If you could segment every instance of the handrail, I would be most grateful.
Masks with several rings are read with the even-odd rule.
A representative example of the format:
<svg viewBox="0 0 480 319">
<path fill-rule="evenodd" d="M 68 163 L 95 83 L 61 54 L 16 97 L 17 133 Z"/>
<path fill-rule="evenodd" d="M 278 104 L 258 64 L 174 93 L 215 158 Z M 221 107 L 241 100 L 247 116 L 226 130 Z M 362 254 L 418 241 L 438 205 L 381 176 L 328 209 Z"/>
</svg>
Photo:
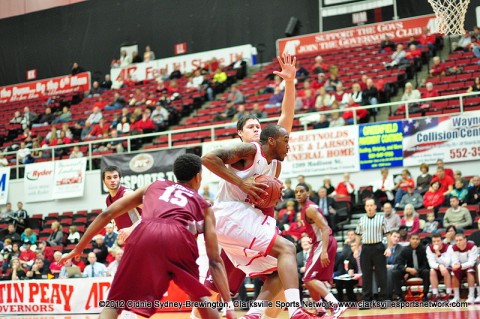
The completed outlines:
<svg viewBox="0 0 480 319">
<path fill-rule="evenodd" d="M 85 157 L 88 156 L 89 169 L 93 170 L 92 159 L 99 158 L 104 155 L 93 152 L 93 145 L 100 143 L 105 143 L 119 141 L 127 141 L 127 152 L 132 153 L 156 151 L 158 149 L 143 149 L 132 152 L 132 140 L 139 139 L 164 136 L 168 136 L 168 148 L 184 148 L 186 145 L 175 146 L 173 144 L 176 134 L 180 134 L 208 130 L 210 131 L 210 137 L 213 142 L 215 139 L 215 129 L 233 128 L 235 123 L 221 123 L 223 124 L 208 125 L 182 129 L 175 129 L 164 132 L 159 132 L 137 135 L 122 136 L 117 138 L 101 139 L 97 139 L 63 145 L 44 148 L 31 149 L 31 151 L 44 151 L 48 150 L 52 152 L 52 161 L 55 161 L 55 156 L 56 150 L 78 146 L 88 146 L 88 154 L 84 154 Z M 405 119 L 410 118 L 408 107 L 409 104 L 422 103 L 443 100 L 459 99 L 460 114 L 464 112 L 464 98 L 474 96 L 479 96 L 480 92 L 473 92 L 469 93 L 442 96 L 431 98 L 414 100 L 407 102 L 402 101 L 373 105 L 349 108 L 327 110 L 319 112 L 298 114 L 293 118 L 298 119 L 315 114 L 319 115 L 324 114 L 326 115 L 337 112 L 352 111 L 354 115 L 354 125 L 358 124 L 356 118 L 356 110 L 360 109 L 370 109 L 375 108 L 379 109 L 393 106 L 406 105 L 405 110 Z M 272 117 L 274 118 L 261 119 L 260 122 L 271 122 L 279 119 L 279 117 Z M 19 168 L 25 166 L 17 162 L 15 165 L 18 179 Z M 17 154 L 16 150 L 9 152 L 4 152 L 5 155 Z M 193 143 L 187 145 L 193 147 L 200 145 L 202 143 Z M 303 129 L 308 130 L 308 124 L 303 124 Z M 8 166 L 13 168 L 13 165 Z"/>
</svg>

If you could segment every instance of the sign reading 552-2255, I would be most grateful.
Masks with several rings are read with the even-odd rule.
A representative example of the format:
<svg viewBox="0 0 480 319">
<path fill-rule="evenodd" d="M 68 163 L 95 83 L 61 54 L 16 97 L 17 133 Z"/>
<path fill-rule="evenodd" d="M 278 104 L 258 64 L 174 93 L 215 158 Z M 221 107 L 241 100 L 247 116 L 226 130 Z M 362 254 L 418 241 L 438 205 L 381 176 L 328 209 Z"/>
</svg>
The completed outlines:
<svg viewBox="0 0 480 319">
<path fill-rule="evenodd" d="M 450 149 L 450 157 L 451 159 L 455 159 L 471 157 L 480 157 L 480 146 L 477 147 L 463 148 Z"/>
</svg>

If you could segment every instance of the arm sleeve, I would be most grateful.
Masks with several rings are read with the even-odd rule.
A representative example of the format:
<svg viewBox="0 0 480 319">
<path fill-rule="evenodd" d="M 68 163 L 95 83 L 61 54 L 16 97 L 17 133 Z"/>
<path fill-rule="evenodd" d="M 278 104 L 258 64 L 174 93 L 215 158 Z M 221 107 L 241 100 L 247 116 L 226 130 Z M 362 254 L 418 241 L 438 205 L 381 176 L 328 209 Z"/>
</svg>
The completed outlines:
<svg viewBox="0 0 480 319">
<path fill-rule="evenodd" d="M 431 251 L 430 247 L 427 247 L 426 250 L 428 263 L 430 267 L 430 268 L 434 269 L 438 269 L 439 264 L 438 263 L 436 260 L 436 256 L 434 252 Z"/>
<path fill-rule="evenodd" d="M 478 258 L 478 248 L 474 245 L 473 245 L 468 254 L 468 261 L 462 264 L 462 269 L 466 269 L 469 268 L 474 267 Z"/>
</svg>

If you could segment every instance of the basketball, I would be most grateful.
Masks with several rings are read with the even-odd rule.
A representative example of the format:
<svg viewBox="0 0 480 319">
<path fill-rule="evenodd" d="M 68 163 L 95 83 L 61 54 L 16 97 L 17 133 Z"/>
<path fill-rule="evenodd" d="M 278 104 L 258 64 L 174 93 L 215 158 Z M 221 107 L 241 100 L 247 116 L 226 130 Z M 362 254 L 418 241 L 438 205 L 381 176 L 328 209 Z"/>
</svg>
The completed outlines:
<svg viewBox="0 0 480 319">
<path fill-rule="evenodd" d="M 264 184 L 268 186 L 265 190 L 267 192 L 255 206 L 259 208 L 268 208 L 274 206 L 282 196 L 282 184 L 273 177 L 264 175 L 260 175 L 255 178 L 255 182 Z"/>
</svg>

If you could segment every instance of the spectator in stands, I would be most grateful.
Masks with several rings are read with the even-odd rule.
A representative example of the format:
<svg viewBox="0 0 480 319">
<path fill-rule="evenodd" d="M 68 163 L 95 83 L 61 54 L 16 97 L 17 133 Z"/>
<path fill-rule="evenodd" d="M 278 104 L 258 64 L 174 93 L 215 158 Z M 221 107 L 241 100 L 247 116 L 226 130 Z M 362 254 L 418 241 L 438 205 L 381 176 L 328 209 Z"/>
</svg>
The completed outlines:
<svg viewBox="0 0 480 319">
<path fill-rule="evenodd" d="M 320 87 L 318 90 L 318 94 L 316 98 L 315 105 L 317 111 L 321 111 L 327 109 L 331 106 L 334 99 L 331 95 L 327 93 L 325 87 Z"/>
<path fill-rule="evenodd" d="M 13 220 L 15 213 L 12 209 L 11 203 L 9 202 L 7 202 L 5 206 L 1 211 L 0 216 L 0 223 L 5 223 L 10 224 Z M 3 238 L 0 238 L 0 242 L 2 239 Z"/>
<path fill-rule="evenodd" d="M 153 122 L 150 117 L 151 114 L 149 109 L 146 109 L 142 114 L 142 118 L 134 124 L 131 128 L 132 131 L 135 130 L 139 131 L 145 134 L 146 133 L 150 133 L 154 132 L 156 128 L 154 123 Z"/>
<path fill-rule="evenodd" d="M 63 233 L 61 229 L 61 226 L 59 222 L 56 221 L 51 224 L 51 233 L 47 240 L 47 241 L 50 245 L 51 246 L 57 246 L 62 245 L 63 241 Z"/>
<path fill-rule="evenodd" d="M 30 268 L 33 264 L 36 257 L 36 253 L 32 250 L 31 251 L 32 243 L 28 239 L 24 241 L 23 249 L 25 249 L 20 253 L 19 260 L 22 266 Z"/>
<path fill-rule="evenodd" d="M 443 226 L 446 227 L 452 225 L 456 227 L 457 231 L 460 231 L 460 229 L 467 228 L 471 227 L 473 223 L 470 213 L 468 209 L 464 207 L 459 205 L 460 203 L 459 199 L 453 195 L 450 199 L 450 208 L 446 212 L 443 219 Z"/>
<path fill-rule="evenodd" d="M 423 205 L 423 199 L 421 194 L 415 191 L 415 190 L 414 186 L 410 185 L 408 186 L 407 187 L 407 192 L 404 196 L 403 194 L 401 201 L 395 206 L 402 209 L 406 207 L 406 205 L 411 204 L 416 209 L 421 208 Z"/>
<path fill-rule="evenodd" d="M 5 238 L 4 241 L 4 247 L 1 252 L 2 254 L 3 259 L 2 270 L 4 272 L 7 270 L 10 265 L 11 260 L 14 258 L 19 258 L 21 252 L 20 249 L 20 245 L 18 242 L 14 242 L 9 238 Z"/>
<path fill-rule="evenodd" d="M 82 128 L 81 133 L 81 139 L 82 141 L 90 138 L 90 134 L 93 129 L 93 128 L 90 121 L 87 120 L 85 123 L 85 126 Z"/>
<path fill-rule="evenodd" d="M 69 232 L 68 236 L 66 240 L 66 244 L 68 245 L 72 244 L 76 244 L 79 242 L 80 238 L 80 234 L 78 231 L 77 226 L 73 225 L 72 224 L 69 228 Z"/>
<path fill-rule="evenodd" d="M 37 119 L 38 119 L 38 115 L 32 111 L 31 112 L 28 106 L 25 106 L 24 108 L 24 112 L 22 122 L 21 121 L 22 127 L 23 129 L 27 128 L 31 128 L 34 123 L 36 123 Z"/>
<path fill-rule="evenodd" d="M 309 72 L 301 65 L 300 61 L 297 61 L 296 64 L 296 80 L 297 78 L 299 82 L 304 82 L 309 76 Z"/>
<path fill-rule="evenodd" d="M 296 254 L 297 264 L 298 275 L 300 284 L 300 286 L 303 284 L 302 280 L 305 273 L 306 267 L 306 263 L 308 259 L 308 257 L 311 252 L 312 245 L 311 240 L 308 236 L 307 236 L 300 238 L 300 243 L 301 251 L 300 251 Z"/>
<path fill-rule="evenodd" d="M 437 171 L 435 176 L 433 176 L 432 181 L 437 181 L 441 184 L 440 189 L 444 196 L 449 196 L 449 195 L 453 189 L 454 182 L 452 177 L 446 174 L 445 169 L 443 166 L 437 166 Z M 453 176 L 453 171 L 452 174 Z"/>
<path fill-rule="evenodd" d="M 378 91 L 376 87 L 375 88 L 375 84 L 371 78 L 367 78 L 366 83 L 366 88 L 362 90 L 362 100 L 364 105 L 374 105 L 378 104 Z"/>
<path fill-rule="evenodd" d="M 467 52 L 469 51 L 470 44 L 472 43 L 472 37 L 469 31 L 467 30 L 465 30 L 465 32 L 460 38 L 458 41 L 456 48 L 453 50 L 456 52 L 460 51 Z"/>
<path fill-rule="evenodd" d="M 329 72 L 328 71 L 328 66 L 325 62 L 324 64 L 323 58 L 322 56 L 319 56 L 315 57 L 315 63 L 312 68 L 311 71 L 312 74 L 316 74 Z"/>
<path fill-rule="evenodd" d="M 329 127 L 340 127 L 345 125 L 345 120 L 341 117 L 339 112 L 335 112 L 331 113 L 331 119 L 330 117 Z"/>
<path fill-rule="evenodd" d="M 280 107 L 282 104 L 284 93 L 285 92 L 281 91 L 280 87 L 276 87 L 274 90 L 274 92 L 270 98 L 268 102 L 265 106 L 265 108 L 271 108 Z"/>
<path fill-rule="evenodd" d="M 70 159 L 81 158 L 84 156 L 83 153 L 82 151 L 81 153 L 79 146 L 74 146 L 69 156 Z"/>
<path fill-rule="evenodd" d="M 105 265 L 103 263 L 97 262 L 97 256 L 94 252 L 90 252 L 88 255 L 88 259 L 89 265 L 86 266 L 83 272 L 83 276 L 92 278 L 93 277 L 104 277 L 107 273 L 107 269 Z"/>
<path fill-rule="evenodd" d="M 81 136 L 82 130 L 84 126 L 81 121 L 76 121 L 72 127 L 70 127 L 70 130 L 72 134 L 72 139 L 76 141 L 81 141 Z"/>
<path fill-rule="evenodd" d="M 115 110 L 120 109 L 125 107 L 126 103 L 125 99 L 121 96 L 119 92 L 115 92 L 113 99 L 113 102 L 105 107 L 105 110 Z"/>
<path fill-rule="evenodd" d="M 295 221 L 292 223 L 290 223 L 290 226 L 288 230 L 282 232 L 282 235 L 288 237 L 289 235 L 292 239 L 293 237 L 294 242 L 298 241 L 306 231 L 306 228 L 302 219 L 301 214 L 302 213 L 297 213 L 295 217 Z"/>
<path fill-rule="evenodd" d="M 325 86 L 326 81 L 325 77 L 325 73 L 322 72 L 317 74 L 317 78 L 311 84 L 311 89 L 316 92 L 320 88 Z"/>
<path fill-rule="evenodd" d="M 314 110 L 316 101 L 316 97 L 313 94 L 311 89 L 306 89 L 308 90 L 304 90 L 304 94 L 302 97 L 298 97 L 299 100 L 300 98 L 301 108 L 301 109 L 308 110 Z"/>
<path fill-rule="evenodd" d="M 409 171 L 405 169 L 406 170 L 402 170 L 401 175 L 394 188 L 396 190 L 395 199 L 395 204 L 401 203 L 400 202 L 402 198 L 407 192 L 408 186 L 412 187 L 416 186 L 414 181 L 411 177 L 411 175 Z"/>
<path fill-rule="evenodd" d="M 45 261 L 44 259 L 36 257 L 35 260 L 31 270 L 28 271 L 26 275 L 27 279 L 47 279 L 48 275 L 52 275 L 49 268 L 46 266 Z"/>
<path fill-rule="evenodd" d="M 37 124 L 34 124 L 33 127 L 44 126 L 46 126 L 50 124 L 55 120 L 55 116 L 53 115 L 50 107 L 46 107 L 44 112 L 40 116 Z"/>
<path fill-rule="evenodd" d="M 17 158 L 17 162 L 21 163 L 22 164 L 27 164 L 32 163 L 34 162 L 34 158 L 31 155 L 31 151 L 28 147 L 27 149 L 25 142 L 21 142 L 20 145 L 19 150 L 18 148 L 16 156 Z"/>
<path fill-rule="evenodd" d="M 468 193 L 468 191 L 464 186 L 463 179 L 460 178 L 455 180 L 454 188 L 450 194 L 450 196 L 454 196 L 458 198 L 459 199 L 461 204 L 463 204 L 464 203 Z"/>
<path fill-rule="evenodd" d="M 341 84 L 343 83 L 339 80 L 337 75 L 331 72 L 329 75 L 329 77 L 324 86 L 327 92 L 327 93 L 332 94 L 337 91 L 337 85 Z"/>
<path fill-rule="evenodd" d="M 382 53 L 393 52 L 396 48 L 396 46 L 393 40 L 392 41 L 388 35 L 385 35 L 385 37 L 383 41 L 382 40 L 380 44 L 380 48 L 379 52 Z"/>
<path fill-rule="evenodd" d="M 72 264 L 78 266 L 82 272 L 83 272 L 86 267 L 85 262 L 82 260 L 81 255 L 76 255 L 72 260 Z"/>
<path fill-rule="evenodd" d="M 439 223 L 439 222 L 435 220 L 435 213 L 433 212 L 429 212 L 428 211 L 425 225 L 423 229 L 423 233 L 430 233 L 430 234 L 434 233 L 438 231 Z"/>
<path fill-rule="evenodd" d="M 411 236 L 412 234 L 416 234 L 420 232 L 420 223 L 418 215 L 415 210 L 414 206 L 411 204 L 407 204 L 405 207 L 404 212 L 404 216 L 402 217 L 400 225 L 403 226 L 407 226 L 408 235 Z"/>
<path fill-rule="evenodd" d="M 343 181 L 338 183 L 334 193 L 338 198 L 347 197 L 351 198 L 355 191 L 355 187 L 353 183 L 350 182 L 350 174 L 348 173 L 344 173 L 343 176 Z"/>
<path fill-rule="evenodd" d="M 405 63 L 406 56 L 406 52 L 404 48 L 403 44 L 397 44 L 395 52 L 392 53 L 390 62 L 384 62 L 385 67 L 388 68 L 399 66 Z"/>
<path fill-rule="evenodd" d="M 408 81 L 405 85 L 404 93 L 402 96 L 401 101 L 407 102 L 421 99 L 421 94 L 417 89 L 413 89 L 413 85 L 409 82 Z"/>
<path fill-rule="evenodd" d="M 53 124 L 62 123 L 66 123 L 71 121 L 72 119 L 72 115 L 68 107 L 66 106 L 64 106 L 62 110 L 62 112 L 53 122 Z"/>
<path fill-rule="evenodd" d="M 450 272 L 452 264 L 453 251 L 452 246 L 443 243 L 440 234 L 436 233 L 432 235 L 432 243 L 426 249 L 427 258 L 430 269 L 430 281 L 432 288 L 432 292 L 431 301 L 437 301 L 441 298 L 438 290 L 439 282 L 439 278 L 443 277 L 446 290 L 447 298 L 452 294 L 452 278 Z"/>
<path fill-rule="evenodd" d="M 317 122 L 313 124 L 313 128 L 316 129 L 328 128 L 330 124 L 328 120 L 326 115 L 324 114 L 320 114 L 318 118 L 318 122 Z"/>
<path fill-rule="evenodd" d="M 23 117 L 20 112 L 21 111 L 15 111 L 14 114 L 13 118 L 8 122 L 11 124 L 21 124 L 23 121 Z"/>
<path fill-rule="evenodd" d="M 455 245 L 456 242 L 455 237 L 457 233 L 457 229 L 455 226 L 451 225 L 446 228 L 446 230 L 445 237 L 443 241 L 446 244 L 453 245 L 451 246 Z"/>
<path fill-rule="evenodd" d="M 466 204 L 471 205 L 478 205 L 480 202 L 480 176 L 476 176 L 472 177 L 471 184 L 472 182 L 472 186 L 468 188 L 468 193 L 466 199 Z"/>
<path fill-rule="evenodd" d="M 233 84 L 230 89 L 230 92 L 227 97 L 227 102 L 231 102 L 234 104 L 240 104 L 244 102 L 244 97 L 240 90 L 238 88 L 236 84 Z"/>
<path fill-rule="evenodd" d="M 252 111 L 250 113 L 259 119 L 267 118 L 267 113 L 262 110 L 259 104 L 260 103 L 254 103 L 252 107 Z"/>
<path fill-rule="evenodd" d="M 441 159 L 437 159 L 436 163 L 437 167 L 442 167 L 444 170 L 446 175 L 448 175 L 453 180 L 455 180 L 455 178 L 453 170 L 449 168 L 445 167 L 445 164 L 443 160 Z"/>
<path fill-rule="evenodd" d="M 407 49 L 405 58 L 408 60 L 414 61 L 415 63 L 419 63 L 417 62 L 418 60 L 420 64 L 421 62 L 420 60 L 421 58 L 422 51 L 421 50 L 417 48 L 415 44 L 410 44 L 408 47 L 408 51 Z"/>
<path fill-rule="evenodd" d="M 122 114 L 117 114 L 117 115 L 113 122 L 112 123 L 112 127 L 116 127 L 122 120 L 123 117 L 125 117 L 127 118 L 127 122 L 130 122 L 130 115 L 128 107 L 123 107 L 121 113 Z"/>
<path fill-rule="evenodd" d="M 150 46 L 148 44 L 145 48 L 145 50 L 143 58 L 143 62 L 149 62 L 155 60 L 155 55 L 153 51 L 152 51 Z"/>
<path fill-rule="evenodd" d="M 395 185 L 393 179 L 393 178 L 389 173 L 389 172 L 387 168 L 383 168 L 380 172 L 381 172 L 381 179 L 374 181 L 372 187 L 373 185 L 374 198 L 379 199 L 383 199 L 382 205 L 384 201 L 391 201 L 394 199 L 392 191 L 393 191 Z M 381 200 L 376 200 L 379 201 Z"/>
<path fill-rule="evenodd" d="M 345 121 L 346 125 L 351 125 L 355 123 L 367 123 L 369 119 L 369 114 L 367 110 L 363 108 L 361 108 L 359 104 L 355 102 L 353 98 L 350 97 L 347 107 L 349 110 L 344 111 L 342 116 Z M 355 113 L 350 109 L 355 108 Z"/>
<path fill-rule="evenodd" d="M 96 138 L 100 138 L 102 137 L 104 132 L 108 132 L 109 131 L 109 127 L 108 126 L 103 118 L 101 118 L 98 124 L 94 126 L 90 133 L 86 136 L 86 139 Z"/>
<path fill-rule="evenodd" d="M 133 106 L 144 105 L 146 101 L 146 96 L 142 91 L 141 89 L 137 88 L 135 91 L 135 92 L 129 102 L 129 105 Z"/>
<path fill-rule="evenodd" d="M 103 81 L 100 84 L 100 88 L 103 90 L 110 90 L 112 86 L 112 82 L 109 74 L 106 74 Z"/>
<path fill-rule="evenodd" d="M 445 199 L 443 192 L 440 189 L 441 184 L 437 181 L 432 181 L 431 184 L 430 190 L 426 192 L 423 198 L 423 206 L 427 208 L 428 209 L 433 209 L 436 213 L 438 212 L 438 208 L 444 203 Z"/>
<path fill-rule="evenodd" d="M 347 105 L 350 98 L 354 98 L 352 99 L 357 103 L 361 104 L 363 102 L 362 97 L 362 93 L 360 85 L 361 84 L 355 83 L 352 85 L 352 92 L 350 93 L 344 94 L 341 101 L 340 100 L 340 105 L 342 108 L 347 106 L 345 105 Z"/>
<path fill-rule="evenodd" d="M 402 251 L 403 246 L 399 245 L 400 235 L 395 229 L 394 231 L 391 231 L 390 235 L 387 240 L 387 249 L 390 250 L 390 254 L 387 258 L 387 296 L 392 300 L 396 300 L 401 299 L 401 291 L 394 291 L 393 278 L 393 270 L 397 270 L 399 267 L 399 257 Z M 395 288 L 399 288 L 396 285 Z"/>
<path fill-rule="evenodd" d="M 105 244 L 104 240 L 104 236 L 100 235 L 98 235 L 95 240 L 96 241 L 92 244 L 92 248 L 93 254 L 94 252 L 96 256 L 96 260 L 104 264 L 108 255 L 108 248 Z"/>
<path fill-rule="evenodd" d="M 125 67 L 131 64 L 132 63 L 131 56 L 128 55 L 125 49 L 121 51 L 120 62 L 120 67 Z"/>
<path fill-rule="evenodd" d="M 198 90 L 200 90 L 204 81 L 204 77 L 203 76 L 200 72 L 200 70 L 196 69 L 193 74 L 190 78 L 191 82 L 190 81 L 188 85 L 187 83 L 187 87 L 190 88 Z"/>
<path fill-rule="evenodd" d="M 121 134 L 126 134 L 130 132 L 130 124 L 127 117 L 122 117 L 121 122 L 116 125 L 116 127 L 117 131 Z"/>
<path fill-rule="evenodd" d="M 111 224 L 107 224 L 105 227 L 106 232 L 104 240 L 105 244 L 109 249 L 112 247 L 116 240 L 118 235 L 114 230 L 113 224 L 109 223 Z"/>
<path fill-rule="evenodd" d="M 454 173 L 454 177 L 453 175 L 454 181 L 459 180 L 461 180 L 464 188 L 466 189 L 469 184 L 469 181 L 465 178 L 462 177 L 462 172 L 459 170 L 455 170 Z"/>
<path fill-rule="evenodd" d="M 19 258 L 15 257 L 13 258 L 12 258 L 10 263 L 12 267 L 10 267 L 12 271 L 9 274 L 5 279 L 8 280 L 24 280 L 26 277 L 26 272 L 22 265 L 21 264 Z"/>
<path fill-rule="evenodd" d="M 19 201 L 18 203 L 17 201 L 17 210 L 14 215 L 16 220 L 17 225 L 20 226 L 24 228 L 26 224 L 28 219 L 28 215 L 27 211 L 23 208 L 23 202 Z M 33 242 L 32 242 L 33 244 L 35 243 Z"/>
<path fill-rule="evenodd" d="M 475 77 L 473 83 L 473 85 L 468 88 L 467 93 L 476 92 L 480 92 L 480 77 Z M 11 121 L 10 121 L 11 123 L 13 122 Z"/>
<path fill-rule="evenodd" d="M 35 139 L 32 145 L 32 148 L 31 155 L 34 160 L 35 162 L 35 160 L 43 158 L 43 151 L 41 150 L 41 146 L 37 139 Z"/>
<path fill-rule="evenodd" d="M 89 92 L 88 96 L 89 98 L 94 97 L 98 97 L 102 94 L 102 90 L 98 81 L 94 81 L 92 85 L 92 87 L 90 91 Z"/>
<path fill-rule="evenodd" d="M 327 221 L 330 228 L 334 231 L 337 229 L 336 222 L 336 211 L 334 207 L 335 205 L 335 201 L 332 197 L 328 197 L 327 192 L 327 190 L 323 187 L 321 187 L 318 192 L 318 206 L 323 214 L 323 215 Z"/>
<path fill-rule="evenodd" d="M 52 263 L 54 259 L 53 256 L 53 250 L 48 241 L 47 241 L 42 240 L 37 243 L 37 257 L 38 257 L 40 253 L 46 261 L 47 260 L 50 264 L 51 261 Z"/>
<path fill-rule="evenodd" d="M 428 47 L 430 52 L 430 57 L 431 55 L 432 57 L 435 52 L 435 44 L 436 40 L 435 35 L 430 33 L 430 31 L 428 27 L 424 27 L 422 35 L 418 38 L 419 44 L 417 45 L 421 48 Z"/>
<path fill-rule="evenodd" d="M 451 301 L 460 302 L 460 284 L 463 278 L 467 276 L 467 279 L 469 290 L 467 301 L 470 305 L 477 301 L 480 302 L 480 295 L 475 300 L 475 265 L 479 255 L 478 250 L 474 243 L 467 241 L 465 235 L 462 233 L 456 233 L 455 238 L 456 243 L 453 247 L 452 268 L 453 277 L 452 275 L 452 283 L 454 294 L 454 299 Z"/>
<path fill-rule="evenodd" d="M 75 75 L 86 71 L 76 62 L 74 62 L 72 66 L 71 73 L 71 75 Z"/>
<path fill-rule="evenodd" d="M 99 123 L 103 116 L 101 112 L 100 108 L 96 107 L 94 107 L 91 114 L 89 116 L 86 121 L 90 122 L 91 124 L 95 124 Z"/>
<path fill-rule="evenodd" d="M 54 262 L 51 263 L 49 267 L 50 271 L 55 278 L 59 278 L 60 273 L 63 266 L 63 265 L 59 263 L 60 259 L 62 258 L 62 254 L 60 251 L 56 251 L 54 254 Z"/>
<path fill-rule="evenodd" d="M 336 85 L 336 91 L 333 92 L 332 95 L 335 101 L 336 101 L 339 103 L 341 103 L 344 99 L 346 97 L 351 95 L 346 92 L 343 87 L 343 85 L 341 82 Z"/>
<path fill-rule="evenodd" d="M 323 183 L 322 187 L 324 187 L 327 191 L 328 196 L 332 196 L 330 195 L 335 192 L 335 188 L 332 184 L 330 177 L 326 176 L 323 181 Z"/>
<path fill-rule="evenodd" d="M 426 250 L 424 246 L 420 244 L 420 239 L 418 234 L 413 234 L 410 238 L 410 245 L 403 248 L 398 260 L 398 269 L 392 271 L 394 290 L 401 293 L 401 285 L 404 278 L 420 277 L 423 281 L 423 291 L 428 292 L 430 283 L 429 281 L 430 275 L 430 269 L 426 254 Z M 424 294 L 423 301 L 427 301 L 427 294 Z"/>
<path fill-rule="evenodd" d="M 433 83 L 431 82 L 427 82 L 426 85 L 426 91 L 424 91 L 422 98 L 429 98 L 438 97 L 439 95 L 438 91 L 434 89 Z"/>
<path fill-rule="evenodd" d="M 401 220 L 400 216 L 396 213 L 395 209 L 392 206 L 390 202 L 386 202 L 383 206 L 384 218 L 386 222 L 387 229 L 392 230 L 398 230 L 400 226 Z"/>
<path fill-rule="evenodd" d="M 249 114 L 245 109 L 245 105 L 243 104 L 239 104 L 237 107 L 237 111 L 235 115 L 234 116 L 233 115 L 232 122 L 236 122 L 245 116 Z"/>
<path fill-rule="evenodd" d="M 79 268 L 78 266 L 72 263 L 72 259 L 67 259 L 64 264 L 60 271 L 59 277 L 57 278 L 62 279 L 64 279 L 71 278 L 67 270 L 67 268 L 74 267 Z"/>
<path fill-rule="evenodd" d="M 115 276 L 116 273 L 119 265 L 123 256 L 124 251 L 120 248 L 118 248 L 114 251 L 114 255 L 115 259 L 112 263 L 111 262 L 107 268 L 107 276 Z"/>
<path fill-rule="evenodd" d="M 118 153 L 122 153 L 124 152 L 123 141 L 125 140 L 114 140 L 116 141 L 111 141 L 106 144 L 106 150 L 110 150 L 115 152 Z M 118 136 L 118 132 L 115 128 L 110 131 L 110 135 L 109 137 L 108 132 L 104 132 L 104 139 L 112 138 L 112 139 L 120 137 Z M 147 131 L 149 132 L 143 132 L 146 133 L 151 133 L 151 131 Z"/>
<path fill-rule="evenodd" d="M 437 77 L 442 77 L 446 75 L 445 71 L 445 67 L 443 63 L 441 63 L 440 57 L 436 56 L 433 59 L 433 64 L 429 71 L 428 77 L 430 78 Z"/>
<path fill-rule="evenodd" d="M 182 74 L 180 70 L 180 66 L 176 65 L 175 64 L 174 69 L 170 74 L 169 78 L 170 80 L 179 79 L 182 77 Z"/>
<path fill-rule="evenodd" d="M 133 63 L 139 63 L 143 62 L 142 57 L 137 53 L 139 52 L 133 51 L 131 55 L 132 64 Z"/>
<path fill-rule="evenodd" d="M 417 178 L 417 190 L 420 194 L 424 194 L 429 190 L 432 177 L 428 172 L 429 170 L 429 166 L 425 163 L 421 163 L 420 168 L 421 173 Z"/>
<path fill-rule="evenodd" d="M 35 246 L 31 249 L 35 250 L 36 246 L 37 239 L 37 235 L 33 232 L 31 228 L 25 228 L 24 232 L 21 235 L 21 241 L 25 243 L 28 242 L 32 243 L 30 244 Z"/>
</svg>

